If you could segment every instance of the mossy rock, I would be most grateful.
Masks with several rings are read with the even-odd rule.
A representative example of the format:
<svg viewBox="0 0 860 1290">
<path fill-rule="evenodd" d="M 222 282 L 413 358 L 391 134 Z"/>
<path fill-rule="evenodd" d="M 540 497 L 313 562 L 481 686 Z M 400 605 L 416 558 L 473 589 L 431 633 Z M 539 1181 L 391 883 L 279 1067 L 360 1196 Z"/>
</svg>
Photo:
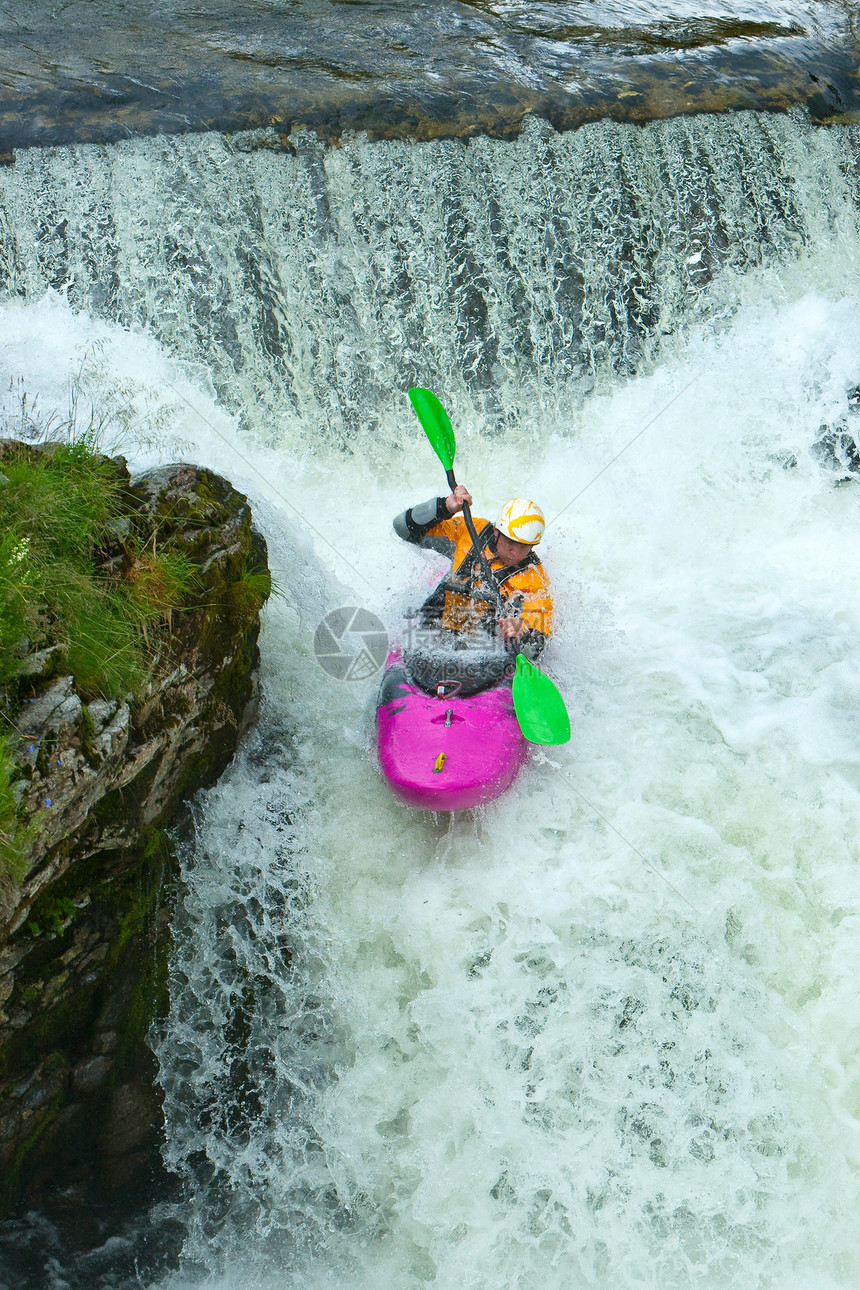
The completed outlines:
<svg viewBox="0 0 860 1290">
<path fill-rule="evenodd" d="M 0 940 L 0 1207 L 45 1196 L 52 1186 L 76 1187 L 97 1200 L 98 1186 L 120 1178 L 131 1191 L 157 1168 L 160 1114 L 154 1060 L 144 1041 L 154 1018 L 166 1010 L 170 895 L 175 860 L 167 834 L 188 795 L 214 782 L 233 757 L 244 725 L 252 718 L 258 662 L 259 611 L 270 590 L 265 541 L 253 528 L 247 500 L 212 471 L 185 464 L 159 469 L 131 483 L 117 462 L 124 507 L 106 529 L 94 556 L 108 579 L 128 579 L 147 550 L 194 563 L 179 603 L 147 630 L 152 674 L 144 694 L 105 701 L 78 695 L 73 676 L 52 680 L 34 673 L 16 685 L 7 705 L 19 722 L 42 708 L 67 714 L 20 746 L 23 759 L 15 771 L 19 808 L 32 815 L 34 804 L 49 802 L 37 829 L 27 836 L 24 875 Z"/>
</svg>

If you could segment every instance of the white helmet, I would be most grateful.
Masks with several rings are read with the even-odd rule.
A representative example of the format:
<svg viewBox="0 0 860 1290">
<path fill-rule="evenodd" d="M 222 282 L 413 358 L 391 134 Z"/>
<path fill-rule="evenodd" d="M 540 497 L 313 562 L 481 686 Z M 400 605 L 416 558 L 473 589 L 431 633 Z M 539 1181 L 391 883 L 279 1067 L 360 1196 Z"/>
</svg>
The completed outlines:
<svg viewBox="0 0 860 1290">
<path fill-rule="evenodd" d="M 543 512 L 533 501 L 514 498 L 503 504 L 496 526 L 499 531 L 512 540 L 529 545 L 538 545 L 544 532 L 545 522 Z"/>
</svg>

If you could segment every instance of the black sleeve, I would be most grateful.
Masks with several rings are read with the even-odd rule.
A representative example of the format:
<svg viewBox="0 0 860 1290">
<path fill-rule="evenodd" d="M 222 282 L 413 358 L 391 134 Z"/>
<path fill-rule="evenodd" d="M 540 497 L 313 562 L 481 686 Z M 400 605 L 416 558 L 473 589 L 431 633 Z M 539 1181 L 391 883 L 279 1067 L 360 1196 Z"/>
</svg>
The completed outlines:
<svg viewBox="0 0 860 1290">
<path fill-rule="evenodd" d="M 441 497 L 422 503 L 409 509 L 394 519 L 394 527 L 399 536 L 407 541 L 420 545 L 428 532 L 435 524 L 450 518 L 445 503 L 446 498 Z"/>
</svg>

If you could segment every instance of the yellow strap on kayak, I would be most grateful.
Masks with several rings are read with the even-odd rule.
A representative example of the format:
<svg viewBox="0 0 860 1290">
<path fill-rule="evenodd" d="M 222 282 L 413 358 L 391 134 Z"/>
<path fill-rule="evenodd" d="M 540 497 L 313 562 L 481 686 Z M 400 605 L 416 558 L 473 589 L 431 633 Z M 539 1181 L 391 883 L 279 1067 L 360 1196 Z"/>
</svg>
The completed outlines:
<svg viewBox="0 0 860 1290">
<path fill-rule="evenodd" d="M 440 752 L 436 760 L 434 767 L 434 773 L 440 773 L 444 768 L 446 757 L 445 752 Z"/>
</svg>

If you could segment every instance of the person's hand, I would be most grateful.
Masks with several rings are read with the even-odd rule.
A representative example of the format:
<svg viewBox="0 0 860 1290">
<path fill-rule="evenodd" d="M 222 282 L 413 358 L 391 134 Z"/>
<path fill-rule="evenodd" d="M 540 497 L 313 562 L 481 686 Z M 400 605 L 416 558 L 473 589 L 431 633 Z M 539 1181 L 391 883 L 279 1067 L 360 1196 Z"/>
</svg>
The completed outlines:
<svg viewBox="0 0 860 1290">
<path fill-rule="evenodd" d="M 445 504 L 449 514 L 453 515 L 462 510 L 464 503 L 472 506 L 472 497 L 464 485 L 460 484 L 455 489 L 445 500 Z"/>
<path fill-rule="evenodd" d="M 499 620 L 499 631 L 504 641 L 508 642 L 512 640 L 520 641 L 524 636 L 526 628 L 521 618 L 515 617 L 507 617 Z"/>
</svg>

